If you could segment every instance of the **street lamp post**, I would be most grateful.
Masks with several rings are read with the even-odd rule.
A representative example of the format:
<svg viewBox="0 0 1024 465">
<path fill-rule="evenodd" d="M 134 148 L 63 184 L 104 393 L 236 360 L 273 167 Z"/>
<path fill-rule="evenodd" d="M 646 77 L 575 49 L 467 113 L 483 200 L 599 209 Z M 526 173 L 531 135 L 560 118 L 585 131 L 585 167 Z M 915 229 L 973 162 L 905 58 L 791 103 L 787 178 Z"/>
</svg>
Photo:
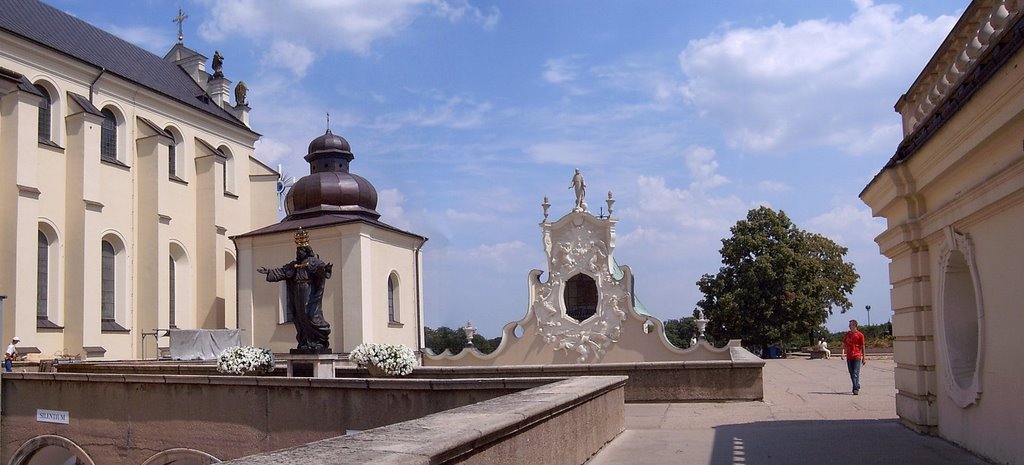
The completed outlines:
<svg viewBox="0 0 1024 465">
<path fill-rule="evenodd" d="M 871 307 L 870 305 L 866 305 L 865 307 L 867 312 L 867 321 L 869 327 L 871 325 L 870 314 Z"/>
</svg>

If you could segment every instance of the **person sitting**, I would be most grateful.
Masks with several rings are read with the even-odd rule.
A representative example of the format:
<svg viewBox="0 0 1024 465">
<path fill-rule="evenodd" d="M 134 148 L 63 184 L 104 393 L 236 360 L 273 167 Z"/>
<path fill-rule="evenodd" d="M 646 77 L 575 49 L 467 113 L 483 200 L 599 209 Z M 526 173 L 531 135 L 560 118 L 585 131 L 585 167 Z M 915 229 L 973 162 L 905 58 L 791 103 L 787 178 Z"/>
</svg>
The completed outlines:
<svg viewBox="0 0 1024 465">
<path fill-rule="evenodd" d="M 825 354 L 824 358 L 829 360 L 831 353 L 831 352 L 826 341 L 822 338 L 819 343 L 818 346 L 818 350 L 823 351 Z"/>
</svg>

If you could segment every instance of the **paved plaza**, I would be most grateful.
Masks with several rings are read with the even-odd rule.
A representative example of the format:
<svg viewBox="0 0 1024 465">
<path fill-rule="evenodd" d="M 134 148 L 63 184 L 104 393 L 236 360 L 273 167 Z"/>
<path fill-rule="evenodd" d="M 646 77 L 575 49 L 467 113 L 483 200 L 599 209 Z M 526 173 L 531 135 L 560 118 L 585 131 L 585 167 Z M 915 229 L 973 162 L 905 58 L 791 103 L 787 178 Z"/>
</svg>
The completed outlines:
<svg viewBox="0 0 1024 465">
<path fill-rule="evenodd" d="M 845 362 L 835 357 L 829 360 L 812 360 L 800 358 L 767 361 L 764 372 L 765 402 L 644 404 L 626 404 L 626 430 L 589 461 L 589 465 L 629 464 L 716 465 L 846 465 L 869 464 L 914 465 L 984 465 L 988 462 L 942 439 L 913 432 L 900 424 L 895 413 L 894 361 L 890 360 L 870 360 L 862 371 L 860 396 L 853 396 Z"/>
</svg>

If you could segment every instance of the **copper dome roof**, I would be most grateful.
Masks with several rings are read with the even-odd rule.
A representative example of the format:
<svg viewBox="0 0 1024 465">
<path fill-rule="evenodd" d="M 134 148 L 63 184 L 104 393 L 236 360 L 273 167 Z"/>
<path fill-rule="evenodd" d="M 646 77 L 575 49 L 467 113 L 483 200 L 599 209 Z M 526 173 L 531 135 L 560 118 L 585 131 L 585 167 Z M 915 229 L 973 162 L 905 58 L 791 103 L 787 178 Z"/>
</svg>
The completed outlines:
<svg viewBox="0 0 1024 465">
<path fill-rule="evenodd" d="M 343 213 L 361 215 L 376 219 L 381 215 L 375 210 L 377 203 L 377 192 L 371 183 L 364 178 L 349 172 L 349 164 L 354 158 L 347 140 L 328 131 L 325 134 L 313 140 L 309 145 L 305 160 L 310 163 L 310 174 L 299 179 L 290 189 L 285 200 L 285 207 L 288 215 L 286 220 L 311 217 L 333 213 Z"/>
</svg>

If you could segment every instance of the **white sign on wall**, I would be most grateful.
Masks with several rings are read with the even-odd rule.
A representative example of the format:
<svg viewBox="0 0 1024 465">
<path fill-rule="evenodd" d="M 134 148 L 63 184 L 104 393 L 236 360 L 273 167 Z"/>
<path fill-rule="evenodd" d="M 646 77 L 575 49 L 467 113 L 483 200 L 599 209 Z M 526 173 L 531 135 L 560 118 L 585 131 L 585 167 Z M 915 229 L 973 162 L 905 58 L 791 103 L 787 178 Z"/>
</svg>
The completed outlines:
<svg viewBox="0 0 1024 465">
<path fill-rule="evenodd" d="M 36 418 L 37 422 L 41 422 L 63 424 L 69 424 L 69 412 L 65 411 L 58 411 L 41 409 L 37 409 L 37 414 Z"/>
</svg>

